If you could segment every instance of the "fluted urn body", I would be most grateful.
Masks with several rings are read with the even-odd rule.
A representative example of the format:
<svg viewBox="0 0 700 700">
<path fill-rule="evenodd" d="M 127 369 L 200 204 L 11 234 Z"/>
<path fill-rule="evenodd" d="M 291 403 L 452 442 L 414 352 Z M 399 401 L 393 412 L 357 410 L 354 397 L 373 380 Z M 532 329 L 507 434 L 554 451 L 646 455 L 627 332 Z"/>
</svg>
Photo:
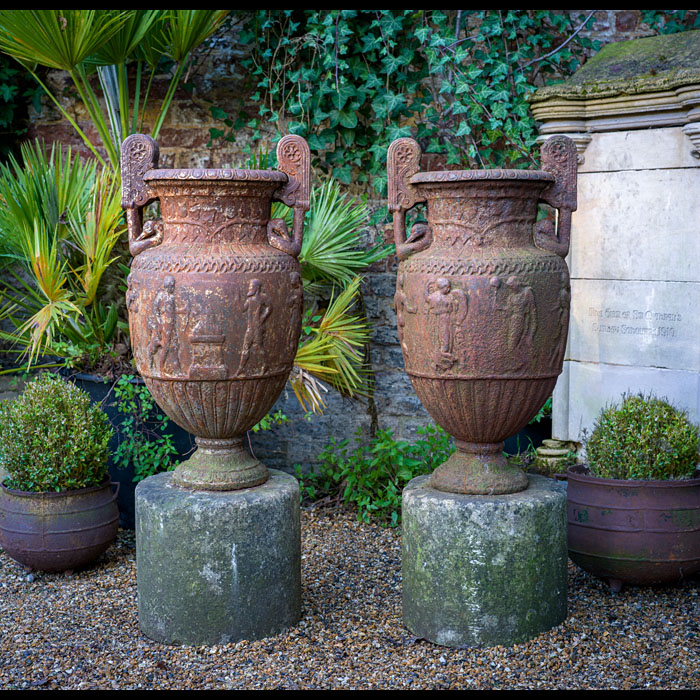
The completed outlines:
<svg viewBox="0 0 700 700">
<path fill-rule="evenodd" d="M 174 471 L 173 480 L 181 486 L 225 491 L 257 485 L 268 479 L 267 468 L 248 453 L 243 444 L 244 433 L 258 423 L 277 400 L 292 368 L 300 334 L 303 294 L 298 256 L 304 211 L 308 208 L 308 147 L 300 137 L 287 137 L 278 150 L 282 170 L 163 170 L 157 168 L 157 144 L 147 137 L 136 134 L 125 141 L 122 159 L 124 202 L 129 221 L 130 245 L 133 259 L 128 280 L 127 302 L 131 340 L 136 366 L 159 406 L 176 423 L 196 436 L 197 451 Z M 273 198 L 284 201 L 295 208 L 295 228 L 290 238 L 282 220 L 269 220 Z M 162 219 L 143 226 L 141 207 L 150 201 L 159 200 Z"/>
<path fill-rule="evenodd" d="M 512 493 L 526 488 L 528 482 L 522 471 L 508 463 L 502 454 L 505 439 L 523 428 L 546 402 L 561 371 L 568 330 L 570 291 L 566 256 L 570 215 L 575 206 L 576 152 L 569 139 L 556 138 L 543 147 L 544 171 L 497 170 L 418 172 L 420 153 L 417 142 L 404 138 L 391 145 L 389 156 L 390 207 L 393 211 L 399 263 L 395 301 L 398 329 L 406 369 L 419 398 L 434 420 L 456 439 L 457 452 L 431 475 L 431 486 L 446 491 L 477 494 Z M 419 202 L 427 203 L 427 225 L 417 226 L 407 240 L 405 233 L 404 212 Z M 538 205 L 544 201 L 559 208 L 559 238 L 554 233 L 554 225 L 545 220 L 537 225 Z"/>
</svg>

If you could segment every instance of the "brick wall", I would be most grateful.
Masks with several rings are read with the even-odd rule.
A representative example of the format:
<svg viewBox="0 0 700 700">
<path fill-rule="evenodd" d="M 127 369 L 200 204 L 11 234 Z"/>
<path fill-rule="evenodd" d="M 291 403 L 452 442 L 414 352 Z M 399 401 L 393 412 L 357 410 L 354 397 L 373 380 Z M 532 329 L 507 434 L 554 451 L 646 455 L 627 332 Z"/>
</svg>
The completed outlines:
<svg viewBox="0 0 700 700">
<path fill-rule="evenodd" d="M 417 427 L 429 422 L 429 418 L 416 396 L 405 373 L 396 334 L 395 319 L 392 303 L 395 284 L 395 261 L 391 259 L 375 265 L 367 274 L 363 289 L 368 319 L 374 327 L 369 352 L 375 379 L 374 397 L 357 402 L 345 400 L 329 391 L 326 414 L 307 421 L 290 390 L 283 394 L 277 405 L 290 417 L 290 423 L 274 429 L 271 433 L 252 435 L 252 446 L 258 456 L 265 459 L 269 466 L 291 468 L 294 463 L 308 465 L 331 439 L 351 438 L 359 427 L 365 436 L 378 427 L 393 429 L 397 438 L 413 438 Z M 242 93 L 243 77 L 240 65 L 241 54 L 233 32 L 217 37 L 199 71 L 189 80 L 195 87 L 192 94 L 178 93 L 159 137 L 162 165 L 166 167 L 217 167 L 244 162 L 243 148 L 245 135 L 241 134 L 236 141 L 212 148 L 207 146 L 210 128 L 222 125 L 210 116 L 209 106 L 213 104 L 233 112 Z M 605 43 L 646 36 L 652 33 L 641 21 L 641 12 L 637 10 L 602 10 L 595 13 L 595 27 L 584 34 Z M 33 114 L 30 136 L 74 145 L 82 152 L 86 152 L 71 128 L 48 103 L 40 115 Z M 63 98 L 80 124 L 92 136 L 96 136 L 86 118 L 67 94 Z M 69 84 L 64 75 L 53 73 L 49 79 L 62 93 Z M 165 93 L 166 81 L 156 80 L 153 89 L 154 98 Z M 367 237 L 371 244 L 384 237 L 384 231 L 370 230 Z M 573 16 L 586 15 L 588 10 L 569 10 Z M 151 113 L 146 122 L 155 118 Z"/>
</svg>

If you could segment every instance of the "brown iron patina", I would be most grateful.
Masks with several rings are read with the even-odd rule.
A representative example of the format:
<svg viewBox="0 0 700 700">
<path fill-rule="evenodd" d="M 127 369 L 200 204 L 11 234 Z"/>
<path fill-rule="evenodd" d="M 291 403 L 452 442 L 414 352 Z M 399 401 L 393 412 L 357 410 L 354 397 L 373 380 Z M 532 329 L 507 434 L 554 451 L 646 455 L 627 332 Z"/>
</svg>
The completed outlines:
<svg viewBox="0 0 700 700">
<path fill-rule="evenodd" d="M 419 172 L 421 149 L 415 140 L 405 137 L 392 143 L 388 152 L 389 209 L 393 214 L 395 241 L 399 263 L 395 301 L 398 329 L 406 370 L 421 401 L 435 421 L 455 438 L 458 451 L 432 473 L 431 486 L 442 491 L 473 494 L 504 494 L 526 489 L 526 475 L 502 456 L 505 439 L 522 429 L 545 403 L 561 371 L 568 330 L 570 291 L 568 270 L 564 258 L 568 252 L 571 214 L 576 208 L 577 153 L 572 140 L 558 135 L 542 145 L 542 171 L 498 170 Z M 405 213 L 419 202 L 427 203 L 427 225 L 414 225 L 410 237 L 406 235 Z M 558 233 L 548 220 L 536 224 L 539 202 L 544 202 L 558 209 Z"/>
<path fill-rule="evenodd" d="M 583 569 L 607 580 L 614 591 L 619 591 L 623 583 L 643 586 L 676 583 L 700 571 L 700 478 L 655 481 L 606 479 L 593 476 L 583 464 L 568 468 L 568 546 L 570 558 Z"/>
<path fill-rule="evenodd" d="M 279 170 L 164 170 L 158 169 L 158 145 L 149 136 L 131 135 L 122 147 L 122 204 L 127 214 L 130 250 L 134 256 L 128 281 L 127 302 L 132 346 L 137 368 L 160 407 L 179 425 L 195 435 L 198 446 L 193 456 L 178 466 L 172 480 L 182 486 L 212 490 L 232 490 L 259 485 L 268 479 L 268 470 L 243 447 L 244 434 L 267 414 L 280 394 L 292 368 L 301 329 L 303 294 L 298 256 L 301 250 L 304 216 L 309 207 L 310 161 L 308 145 L 300 136 L 286 135 L 277 146 Z M 272 201 L 281 201 L 293 208 L 294 218 L 291 236 L 283 219 L 270 219 Z M 143 224 L 143 206 L 159 199 L 163 219 Z"/>
<path fill-rule="evenodd" d="M 0 545 L 9 556 L 30 569 L 53 572 L 77 569 L 93 561 L 106 551 L 117 535 L 119 524 L 119 513 L 116 501 L 119 484 L 111 484 L 107 478 L 101 485 L 81 489 L 58 492 L 30 492 L 14 490 L 0 484 Z"/>
</svg>

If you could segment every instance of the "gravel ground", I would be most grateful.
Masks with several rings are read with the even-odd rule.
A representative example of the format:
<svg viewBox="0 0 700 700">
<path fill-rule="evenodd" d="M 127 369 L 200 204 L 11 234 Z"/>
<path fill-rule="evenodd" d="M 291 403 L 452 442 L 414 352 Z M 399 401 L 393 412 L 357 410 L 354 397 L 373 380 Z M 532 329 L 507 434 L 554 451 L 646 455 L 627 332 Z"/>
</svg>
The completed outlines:
<svg viewBox="0 0 700 700">
<path fill-rule="evenodd" d="M 604 583 L 569 565 L 569 616 L 565 623 L 525 644 L 510 648 L 446 649 L 415 638 L 401 625 L 400 532 L 358 523 L 351 514 L 334 511 L 305 511 L 302 516 L 303 618 L 297 627 L 276 638 L 211 647 L 171 647 L 152 642 L 140 634 L 137 621 L 134 533 L 120 530 L 118 540 L 96 565 L 74 574 L 29 574 L 0 551 L 0 689 L 164 689 L 463 688 L 700 688 L 700 618 L 700 577 L 665 589 L 625 588 L 620 595 L 611 594 Z"/>
</svg>

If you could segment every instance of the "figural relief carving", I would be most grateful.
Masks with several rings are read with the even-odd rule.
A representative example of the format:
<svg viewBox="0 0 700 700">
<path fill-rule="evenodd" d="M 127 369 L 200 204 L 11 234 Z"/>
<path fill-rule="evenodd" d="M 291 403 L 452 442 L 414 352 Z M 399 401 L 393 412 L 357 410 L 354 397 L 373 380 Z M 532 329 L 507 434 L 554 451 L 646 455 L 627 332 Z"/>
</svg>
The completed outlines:
<svg viewBox="0 0 700 700">
<path fill-rule="evenodd" d="M 434 285 L 429 283 L 426 288 L 425 298 L 429 312 L 429 318 L 433 326 L 433 336 L 438 340 L 433 358 L 436 370 L 448 370 L 458 359 L 454 352 L 454 344 L 459 328 L 463 328 L 468 312 L 468 302 L 466 294 L 461 290 L 453 287 L 447 278 L 438 278 Z"/>
<path fill-rule="evenodd" d="M 173 276 L 167 275 L 164 280 L 162 288 L 157 291 L 153 299 L 151 315 L 148 319 L 149 333 L 151 339 L 147 347 L 147 353 L 150 369 L 169 372 L 180 372 L 179 347 L 177 332 L 177 317 L 178 311 L 175 290 L 176 281 Z"/>
<path fill-rule="evenodd" d="M 264 345 L 265 324 L 271 313 L 269 298 L 262 288 L 262 282 L 258 279 L 252 279 L 249 284 L 245 300 L 243 304 L 243 309 L 247 322 L 243 343 L 240 363 L 238 369 L 239 374 L 246 368 L 250 369 L 251 355 L 260 358 L 260 366 L 255 368 L 260 371 L 266 371 L 264 355 L 261 351 Z"/>
</svg>

